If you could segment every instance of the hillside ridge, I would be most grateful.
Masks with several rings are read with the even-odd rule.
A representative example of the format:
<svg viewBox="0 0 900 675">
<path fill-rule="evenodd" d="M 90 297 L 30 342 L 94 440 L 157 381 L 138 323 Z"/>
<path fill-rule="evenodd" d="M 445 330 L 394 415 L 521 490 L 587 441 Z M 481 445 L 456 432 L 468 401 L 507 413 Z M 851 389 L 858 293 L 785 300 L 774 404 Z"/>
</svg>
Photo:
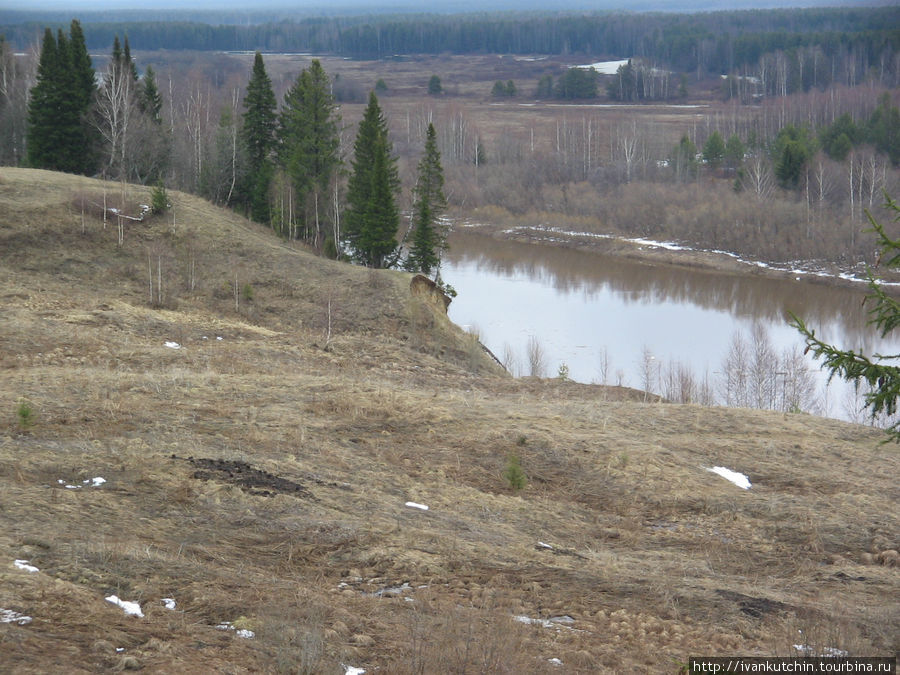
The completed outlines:
<svg viewBox="0 0 900 675">
<path fill-rule="evenodd" d="M 41 171 L 0 169 L 0 496 L 0 671 L 104 672 L 109 670 L 345 673 L 348 666 L 389 673 L 474 672 L 673 672 L 692 655 L 793 655 L 837 649 L 859 656 L 896 655 L 898 573 L 890 552 L 900 546 L 899 457 L 875 429 L 803 415 L 644 402 L 633 390 L 507 376 L 440 308 L 440 298 L 411 289 L 411 275 L 327 261 L 275 238 L 268 230 L 188 195 L 172 193 L 172 213 L 127 226 L 120 246 L 116 223 L 80 204 L 104 203 L 101 181 Z M 512 456 L 518 459 L 528 483 L 519 491 L 506 478 Z M 149 191 L 128 185 L 124 206 L 141 204 Z M 728 481 L 719 468 L 746 475 L 749 490 Z M 109 183 L 106 200 L 121 196 L 121 185 Z"/>
</svg>

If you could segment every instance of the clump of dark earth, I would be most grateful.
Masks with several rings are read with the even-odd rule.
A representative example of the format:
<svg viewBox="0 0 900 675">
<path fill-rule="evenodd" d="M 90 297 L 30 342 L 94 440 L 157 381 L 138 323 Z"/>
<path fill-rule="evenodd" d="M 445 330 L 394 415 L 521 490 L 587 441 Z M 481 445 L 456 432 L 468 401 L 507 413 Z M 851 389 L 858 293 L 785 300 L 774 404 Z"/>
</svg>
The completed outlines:
<svg viewBox="0 0 900 675">
<path fill-rule="evenodd" d="M 267 497 L 273 497 L 278 494 L 283 494 L 310 499 L 314 499 L 313 495 L 302 485 L 296 482 L 253 467 L 246 462 L 235 460 L 231 460 L 189 457 L 185 460 L 198 469 L 191 476 L 200 480 L 214 480 L 234 484 L 250 494 Z M 172 459 L 178 458 L 173 454 Z"/>
</svg>

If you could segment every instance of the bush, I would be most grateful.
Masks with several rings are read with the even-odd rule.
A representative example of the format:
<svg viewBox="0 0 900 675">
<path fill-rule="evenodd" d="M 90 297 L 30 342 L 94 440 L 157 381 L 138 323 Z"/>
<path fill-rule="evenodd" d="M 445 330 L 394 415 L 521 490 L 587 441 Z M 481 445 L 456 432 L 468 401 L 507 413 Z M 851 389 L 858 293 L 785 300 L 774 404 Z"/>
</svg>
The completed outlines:
<svg viewBox="0 0 900 675">
<path fill-rule="evenodd" d="M 168 210 L 169 206 L 168 198 L 166 190 L 162 182 L 158 182 L 151 190 L 151 211 L 155 214 L 161 214 Z"/>
<path fill-rule="evenodd" d="M 33 426 L 35 422 L 35 413 L 33 408 L 29 402 L 25 400 L 21 400 L 18 405 L 17 410 L 17 414 L 19 425 L 22 430 L 26 430 Z"/>
<path fill-rule="evenodd" d="M 517 492 L 525 488 L 527 483 L 527 478 L 521 466 L 519 457 L 513 454 L 508 457 L 506 468 L 504 472 L 504 477 L 511 488 Z"/>
</svg>

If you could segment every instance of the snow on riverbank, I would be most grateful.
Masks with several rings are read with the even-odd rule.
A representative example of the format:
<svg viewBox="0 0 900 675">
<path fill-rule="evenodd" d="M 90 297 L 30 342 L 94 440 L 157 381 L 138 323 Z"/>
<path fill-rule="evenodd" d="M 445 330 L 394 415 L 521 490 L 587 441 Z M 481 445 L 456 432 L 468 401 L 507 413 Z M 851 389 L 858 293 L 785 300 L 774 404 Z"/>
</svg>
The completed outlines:
<svg viewBox="0 0 900 675">
<path fill-rule="evenodd" d="M 792 274 L 797 281 L 804 276 L 848 281 L 858 283 L 867 283 L 868 279 L 864 276 L 848 272 L 833 273 L 814 268 L 811 262 L 797 261 L 787 264 L 769 263 L 744 257 L 732 252 L 719 249 L 705 249 L 682 244 L 676 242 L 655 240 L 639 237 L 627 237 L 615 235 L 577 231 L 548 226 L 515 226 L 501 231 L 505 234 L 516 234 L 526 232 L 534 232 L 541 236 L 542 240 L 553 243 L 565 243 L 577 238 L 583 238 L 616 241 L 627 243 L 643 248 L 654 248 L 677 252 L 704 253 L 728 257 L 741 264 L 781 273 Z M 880 282 L 884 287 L 900 287 L 900 282 Z M 464 227 L 478 227 L 478 224 L 463 224 Z"/>
</svg>

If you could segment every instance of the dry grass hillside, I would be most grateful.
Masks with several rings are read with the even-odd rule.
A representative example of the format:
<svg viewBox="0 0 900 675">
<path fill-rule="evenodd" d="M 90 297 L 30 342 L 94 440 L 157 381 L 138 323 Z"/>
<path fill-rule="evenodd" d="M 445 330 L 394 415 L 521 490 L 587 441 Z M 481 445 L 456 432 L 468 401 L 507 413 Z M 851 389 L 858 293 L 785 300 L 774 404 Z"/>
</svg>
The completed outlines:
<svg viewBox="0 0 900 675">
<path fill-rule="evenodd" d="M 689 655 L 798 655 L 795 645 L 860 655 L 895 655 L 900 647 L 900 568 L 892 566 L 900 540 L 898 452 L 871 429 L 807 416 L 643 403 L 631 392 L 557 381 L 515 380 L 499 372 L 480 347 L 445 318 L 439 298 L 410 287 L 410 275 L 329 262 L 283 243 L 267 231 L 187 195 L 171 194 L 175 214 L 126 222 L 122 246 L 116 221 L 102 222 L 103 187 L 98 181 L 37 171 L 2 169 L 0 184 L 0 671 L 9 673 L 110 671 L 344 673 L 347 665 L 381 673 L 674 673 Z M 134 215 L 150 199 L 146 190 L 109 184 L 106 203 Z M 510 455 L 518 455 L 529 483 L 516 493 L 503 476 Z M 720 465 L 748 475 L 754 487 L 746 491 L 706 469 Z M 112 596 L 141 605 L 142 618 L 104 600 Z"/>
</svg>

